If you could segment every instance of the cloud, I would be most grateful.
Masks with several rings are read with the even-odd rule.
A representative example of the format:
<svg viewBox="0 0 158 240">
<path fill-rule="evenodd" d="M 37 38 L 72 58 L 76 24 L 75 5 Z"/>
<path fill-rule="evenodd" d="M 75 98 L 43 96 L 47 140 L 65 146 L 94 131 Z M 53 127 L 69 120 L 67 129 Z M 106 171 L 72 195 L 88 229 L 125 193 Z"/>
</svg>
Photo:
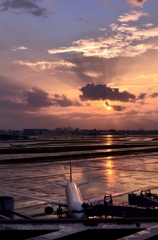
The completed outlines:
<svg viewBox="0 0 158 240">
<path fill-rule="evenodd" d="M 151 98 L 155 98 L 158 97 L 158 93 L 156 92 L 152 93 L 150 96 Z"/>
<path fill-rule="evenodd" d="M 143 7 L 144 3 L 148 0 L 125 0 L 128 2 L 133 6 L 138 7 Z"/>
<path fill-rule="evenodd" d="M 144 3 L 148 0 L 125 0 L 133 6 L 138 7 L 143 7 Z M 110 1 L 108 0 L 102 0 L 104 4 L 105 3 L 108 3 Z"/>
<path fill-rule="evenodd" d="M 64 67 L 68 68 L 75 67 L 75 64 L 74 64 L 69 61 L 67 61 L 62 59 L 60 60 L 56 59 L 52 59 L 54 60 L 44 61 L 34 61 L 36 62 L 28 61 L 14 61 L 13 63 L 15 64 L 22 65 L 33 68 L 33 69 L 37 71 L 42 70 L 53 69 L 59 67 Z"/>
<path fill-rule="evenodd" d="M 107 108 L 112 109 L 116 111 L 121 111 L 125 109 L 126 109 L 126 107 L 118 105 L 113 105 L 108 103 L 108 101 L 106 101 L 105 104 Z"/>
<path fill-rule="evenodd" d="M 77 106 L 79 107 L 83 105 L 79 102 L 80 101 L 74 100 L 69 99 L 66 95 L 62 94 L 63 95 L 55 94 L 54 94 L 51 98 L 49 94 L 42 89 L 36 86 L 34 87 L 31 88 L 33 89 L 30 89 L 23 91 L 24 97 L 25 95 L 25 100 L 30 108 L 33 109 L 37 109 L 45 107 L 53 106 L 68 107 L 73 106 Z"/>
<path fill-rule="evenodd" d="M 119 16 L 118 21 L 120 22 L 124 22 L 135 21 L 139 20 L 140 17 L 145 16 L 149 16 L 149 14 L 145 12 L 139 11 L 133 11 L 129 13 L 125 13 L 124 15 Z"/>
<path fill-rule="evenodd" d="M 55 94 L 54 94 L 53 103 L 55 105 L 57 105 L 61 107 L 77 106 L 79 106 L 79 107 L 83 105 L 79 102 L 80 101 L 74 100 L 69 99 L 66 95 L 62 94 L 63 95 Z"/>
<path fill-rule="evenodd" d="M 104 32 L 106 29 L 107 28 L 99 28 L 99 31 Z"/>
<path fill-rule="evenodd" d="M 146 93 L 142 93 L 138 96 L 137 100 L 141 100 L 145 98 L 147 94 Z"/>
<path fill-rule="evenodd" d="M 41 109 L 45 109 L 49 107 L 69 107 L 74 106 L 78 107 L 83 106 L 81 102 L 75 99 L 71 99 L 69 98 L 65 95 L 64 94 L 60 95 L 56 93 L 56 94 L 51 95 L 47 92 L 41 88 L 37 86 L 35 86 L 29 89 L 24 90 L 24 86 L 19 84 L 19 83 L 14 82 L 13 84 L 12 80 L 6 78 L 2 76 L 0 76 L 0 109 L 6 111 L 19 111 L 23 112 L 30 111 L 32 112 L 37 111 Z"/>
<path fill-rule="evenodd" d="M 82 93 L 83 94 L 79 96 L 82 101 L 86 101 L 89 100 L 93 101 L 100 100 L 107 100 L 116 101 L 127 102 L 132 100 L 132 102 L 136 98 L 134 94 L 130 94 L 130 93 L 126 91 L 121 92 L 120 93 L 118 88 L 112 88 L 105 86 L 107 85 L 100 84 L 96 85 L 92 83 L 93 84 L 87 84 L 84 88 L 83 86 L 80 90 Z"/>
<path fill-rule="evenodd" d="M 10 51 L 24 50 L 27 50 L 29 48 L 22 46 L 14 48 Z"/>
<path fill-rule="evenodd" d="M 151 23 L 146 23 L 148 24 L 143 24 L 143 26 L 147 27 L 151 27 L 155 24 Z"/>
<path fill-rule="evenodd" d="M 74 100 L 69 101 L 68 97 L 58 93 L 50 94 L 38 87 L 34 87 L 30 89 L 23 90 L 24 86 L 20 85 L 20 83 L 16 83 L 6 78 L 0 77 L 0 98 L 1 120 L 1 128 L 4 129 L 11 128 L 15 129 L 30 128 L 44 128 L 46 127 L 50 129 L 55 128 L 61 126 L 69 125 L 71 118 L 71 126 L 90 129 L 94 128 L 101 129 L 105 129 L 105 124 L 103 119 L 107 119 L 106 129 L 113 128 L 119 129 L 123 128 L 132 129 L 138 128 L 141 126 L 148 129 L 153 129 L 156 127 L 156 123 L 157 115 L 155 109 L 151 110 L 154 114 L 152 120 L 156 122 L 151 124 L 150 118 L 151 114 L 147 114 L 147 111 L 144 112 L 142 108 L 137 111 L 135 111 L 133 106 L 132 108 L 133 110 L 129 112 L 124 111 L 125 108 L 122 103 L 111 103 L 113 107 L 113 113 L 105 111 L 101 111 L 104 109 L 93 109 L 94 103 L 89 101 L 84 104 L 85 108 L 76 107 L 68 109 L 63 105 L 77 105 Z M 39 99 L 38 100 L 33 107 L 29 105 L 33 101 L 35 96 Z M 30 96 L 30 91 L 34 93 L 34 97 Z M 60 104 L 64 108 L 61 112 Z M 41 103 L 40 99 L 43 99 L 43 102 Z M 66 100 L 67 104 L 63 102 L 61 102 Z M 25 91 L 28 94 L 24 94 Z M 56 100 L 62 100 L 60 102 Z M 88 111 L 86 110 L 88 105 Z M 117 112 L 117 118 L 115 117 Z"/>
<path fill-rule="evenodd" d="M 37 3 L 42 1 L 37 0 L 33 1 L 34 0 L 4 0 L 0 5 L 0 11 L 8 11 L 10 9 L 18 10 L 20 11 L 24 11 L 31 14 L 35 16 L 42 16 L 46 17 L 49 13 L 50 14 L 54 12 L 50 12 L 45 8 L 43 7 L 38 5 Z"/>
<path fill-rule="evenodd" d="M 122 111 L 127 108 L 124 106 L 116 105 L 112 105 L 114 106 L 110 106 L 116 111 Z"/>
<path fill-rule="evenodd" d="M 107 34 L 97 38 L 89 38 L 81 39 L 72 42 L 69 46 L 50 49 L 46 51 L 51 54 L 57 54 L 61 53 L 63 54 L 67 53 L 76 54 L 81 54 L 86 57 L 96 56 L 97 57 L 112 58 L 122 56 L 127 57 L 132 57 L 137 56 L 145 52 L 150 49 L 158 49 L 157 42 L 152 40 L 153 38 L 157 38 L 158 27 L 152 27 L 145 28 L 147 27 L 130 26 L 127 24 L 123 24 L 117 25 L 119 24 L 112 23 L 111 25 L 110 23 L 111 33 L 109 31 Z"/>
<path fill-rule="evenodd" d="M 25 97 L 25 99 L 27 103 L 30 108 L 36 108 L 36 109 L 44 107 L 52 106 L 52 100 L 49 96 L 49 94 L 40 88 L 38 87 L 32 87 L 34 88 L 23 91 L 23 93 Z"/>
</svg>

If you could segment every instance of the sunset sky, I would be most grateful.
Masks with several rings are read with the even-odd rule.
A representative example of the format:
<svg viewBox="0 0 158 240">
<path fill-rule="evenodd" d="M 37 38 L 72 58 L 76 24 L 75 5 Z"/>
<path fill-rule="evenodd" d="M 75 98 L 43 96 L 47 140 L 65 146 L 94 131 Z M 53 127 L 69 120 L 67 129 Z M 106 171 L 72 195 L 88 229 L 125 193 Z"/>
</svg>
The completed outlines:
<svg viewBox="0 0 158 240">
<path fill-rule="evenodd" d="M 74 128 L 87 129 L 108 129 L 113 128 L 118 130 L 123 129 L 158 129 L 158 0 L 152 0 L 47 0 L 0 0 L 0 129 L 46 128 L 51 129 L 70 126 Z"/>
</svg>

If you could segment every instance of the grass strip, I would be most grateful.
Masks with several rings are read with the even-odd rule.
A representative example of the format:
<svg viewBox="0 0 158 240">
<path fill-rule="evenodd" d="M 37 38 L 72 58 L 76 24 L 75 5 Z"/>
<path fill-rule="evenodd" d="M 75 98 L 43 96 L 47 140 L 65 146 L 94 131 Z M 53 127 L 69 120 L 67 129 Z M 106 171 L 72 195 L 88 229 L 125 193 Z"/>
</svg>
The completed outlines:
<svg viewBox="0 0 158 240">
<path fill-rule="evenodd" d="M 43 147 L 27 148 L 14 148 L 0 149 L 0 154 L 21 154 L 46 153 L 64 152 L 68 152 L 83 151 L 97 150 L 112 149 L 129 148 L 149 147 L 151 147 L 158 146 L 157 144 L 136 144 L 130 145 L 132 144 L 127 145 L 123 144 L 124 145 L 102 145 L 84 146 L 68 146 L 56 147 L 58 146 L 52 147 L 47 147 L 41 148 Z"/>
<path fill-rule="evenodd" d="M 54 156 L 40 157 L 26 158 L 12 159 L 6 160 L 2 160 L 1 159 L 0 164 L 16 164 L 31 163 L 50 162 L 59 161 L 70 160 L 70 158 L 74 160 L 76 159 L 77 160 L 91 158 L 96 158 L 112 156 L 120 156 L 138 154 L 158 152 L 158 148 L 154 148 L 152 149 L 142 149 L 119 151 L 108 152 L 94 153 L 74 154 L 70 155 Z"/>
</svg>

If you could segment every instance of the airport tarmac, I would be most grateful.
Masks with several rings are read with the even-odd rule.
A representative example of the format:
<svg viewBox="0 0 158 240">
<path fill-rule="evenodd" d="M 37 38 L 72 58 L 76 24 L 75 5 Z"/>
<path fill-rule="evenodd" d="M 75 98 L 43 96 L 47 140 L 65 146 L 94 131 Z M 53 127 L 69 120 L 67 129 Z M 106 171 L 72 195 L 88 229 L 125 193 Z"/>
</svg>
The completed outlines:
<svg viewBox="0 0 158 240">
<path fill-rule="evenodd" d="M 119 152 L 127 151 L 131 152 L 132 151 L 145 150 L 149 149 L 149 150 L 153 149 L 154 152 L 156 148 L 157 150 L 158 142 L 156 141 L 152 141 L 153 137 L 136 136 L 136 137 L 130 136 L 132 137 L 122 136 L 114 136 L 109 135 L 103 136 L 91 137 L 87 136 L 83 138 L 78 136 L 78 138 L 74 136 L 68 139 L 67 137 L 57 138 L 40 139 L 29 141 L 31 140 L 14 140 L 13 143 L 23 143 L 27 144 L 26 149 L 25 147 L 24 153 L 22 148 L 16 147 L 11 147 L 8 141 L 0 141 L 0 148 L 1 152 L 0 156 L 0 160 L 20 159 L 24 159 L 44 157 L 49 157 L 60 156 L 66 155 L 71 156 L 74 154 L 78 155 L 81 154 L 106 153 L 110 152 L 114 153 Z M 80 145 L 80 151 L 73 151 L 73 147 L 79 147 Z M 92 148 L 88 150 L 82 149 L 82 146 L 85 147 L 91 146 Z M 29 153 L 31 148 L 37 149 L 33 153 Z M 105 145 L 109 148 L 101 149 L 98 148 L 104 146 Z M 10 154 L 10 149 L 12 149 L 14 153 Z M 64 148 L 65 147 L 66 151 L 65 153 Z M 8 151 L 4 150 L 8 148 Z M 45 150 L 41 152 L 41 149 Z M 93 146 L 95 146 L 94 148 L 93 150 Z M 63 147 L 63 149 L 59 150 Z M 56 151 L 55 149 L 59 149 Z"/>
<path fill-rule="evenodd" d="M 73 161 L 72 158 L 73 175 L 73 179 L 76 183 L 93 179 L 94 181 L 86 185 L 81 186 L 80 189 L 84 200 L 99 197 L 110 194 L 125 191 L 133 190 L 145 185 L 152 185 L 157 186 L 158 158 L 158 154 L 141 154 L 141 155 L 109 157 L 94 159 L 84 159 Z M 0 189 L 1 195 L 8 195 L 4 192 L 7 191 L 12 192 L 58 200 L 65 200 L 64 188 L 61 187 L 54 184 L 53 181 L 57 181 L 64 182 L 69 180 L 69 161 L 63 161 L 65 162 L 42 163 L 22 164 L 0 165 L 1 179 Z M 15 210 L 28 215 L 48 217 L 42 213 L 44 213 L 45 204 L 39 201 L 16 196 L 14 196 L 15 202 Z M 117 202 L 127 202 L 127 196 L 124 196 L 117 199 Z M 156 193 L 157 193 L 157 190 L 152 190 Z"/>
<path fill-rule="evenodd" d="M 8 239 L 7 237 L 12 240 L 13 239 L 26 239 L 26 233 L 28 234 L 27 239 L 34 240 L 72 239 L 95 239 L 97 238 L 101 240 L 104 239 L 113 239 L 111 240 L 118 239 L 126 240 L 135 239 L 139 239 L 143 240 L 152 238 L 153 239 L 157 239 L 158 233 L 158 222 L 136 222 L 134 221 L 129 224 L 121 223 L 117 220 L 112 222 L 104 221 L 101 222 L 94 220 L 94 224 L 84 224 L 85 221 L 80 222 L 76 223 L 70 222 L 65 223 L 59 222 L 57 223 L 52 221 L 46 222 L 42 221 L 37 223 L 33 222 L 34 223 L 0 223 L 0 231 L 2 230 L 5 237 L 4 239 Z M 1 232 L 1 237 L 3 233 Z"/>
</svg>

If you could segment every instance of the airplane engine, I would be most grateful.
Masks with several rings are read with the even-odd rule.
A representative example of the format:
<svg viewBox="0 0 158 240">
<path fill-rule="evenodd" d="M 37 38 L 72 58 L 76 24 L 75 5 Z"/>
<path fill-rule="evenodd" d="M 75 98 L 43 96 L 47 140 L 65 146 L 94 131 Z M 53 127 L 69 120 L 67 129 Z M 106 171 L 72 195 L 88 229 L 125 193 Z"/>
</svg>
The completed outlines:
<svg viewBox="0 0 158 240">
<path fill-rule="evenodd" d="M 45 214 L 49 215 L 53 213 L 53 208 L 50 203 L 45 207 L 44 212 L 45 210 Z"/>
</svg>

